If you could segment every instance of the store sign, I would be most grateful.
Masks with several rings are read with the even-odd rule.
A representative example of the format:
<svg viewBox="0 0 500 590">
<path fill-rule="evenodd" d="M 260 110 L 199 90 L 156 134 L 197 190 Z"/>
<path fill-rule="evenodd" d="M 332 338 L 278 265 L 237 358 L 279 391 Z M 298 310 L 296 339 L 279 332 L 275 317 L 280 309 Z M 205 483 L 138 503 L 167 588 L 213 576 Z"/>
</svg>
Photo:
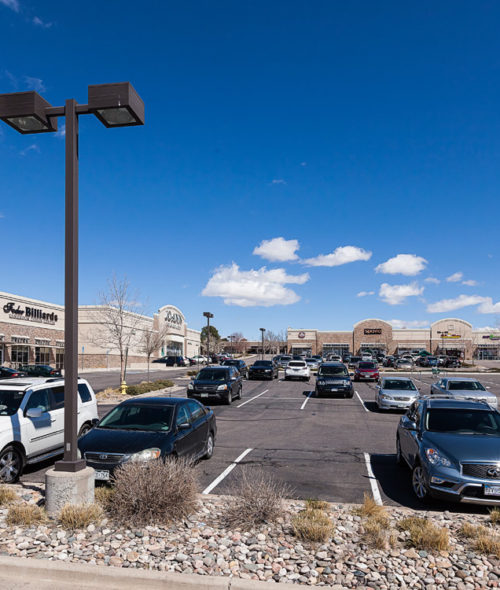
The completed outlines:
<svg viewBox="0 0 500 590">
<path fill-rule="evenodd" d="M 442 339 L 460 339 L 461 337 L 461 335 L 457 334 L 450 334 L 444 333 L 440 335 Z"/>
<path fill-rule="evenodd" d="M 3 306 L 3 312 L 9 315 L 9 318 L 36 322 L 54 325 L 58 320 L 58 315 L 53 312 L 50 313 L 46 312 L 39 308 L 26 306 L 23 308 L 13 302 L 9 302 Z"/>
<path fill-rule="evenodd" d="M 303 339 L 305 338 L 305 332 L 302 331 L 298 333 L 298 338 Z"/>
<path fill-rule="evenodd" d="M 382 329 L 380 328 L 365 328 L 364 331 L 364 335 L 381 335 L 382 333 Z"/>
<path fill-rule="evenodd" d="M 178 313 L 171 310 L 167 310 L 165 317 L 165 321 L 168 326 L 172 328 L 179 329 L 180 329 L 183 323 L 183 319 L 181 315 Z"/>
<path fill-rule="evenodd" d="M 496 334 L 492 334 L 488 335 L 483 335 L 482 337 L 483 339 L 496 340 L 500 340 L 500 335 Z"/>
</svg>

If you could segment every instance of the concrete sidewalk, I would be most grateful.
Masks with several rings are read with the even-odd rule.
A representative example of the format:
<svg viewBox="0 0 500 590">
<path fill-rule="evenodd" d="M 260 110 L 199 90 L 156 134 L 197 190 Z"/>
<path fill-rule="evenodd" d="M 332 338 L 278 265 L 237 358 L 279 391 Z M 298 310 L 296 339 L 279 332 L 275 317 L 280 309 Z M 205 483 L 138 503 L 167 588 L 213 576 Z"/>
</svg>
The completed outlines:
<svg viewBox="0 0 500 590">
<path fill-rule="evenodd" d="M 100 588 L 108 590 L 136 590 L 140 588 L 171 590 L 264 590 L 269 587 L 269 583 L 228 577 L 203 576 L 194 574 L 181 574 L 140 569 L 120 568 L 83 564 L 66 563 L 59 561 L 1 556 L 0 561 L 0 589 L 5 590 L 86 590 Z M 279 583 L 279 590 L 297 590 L 298 585 Z"/>
</svg>

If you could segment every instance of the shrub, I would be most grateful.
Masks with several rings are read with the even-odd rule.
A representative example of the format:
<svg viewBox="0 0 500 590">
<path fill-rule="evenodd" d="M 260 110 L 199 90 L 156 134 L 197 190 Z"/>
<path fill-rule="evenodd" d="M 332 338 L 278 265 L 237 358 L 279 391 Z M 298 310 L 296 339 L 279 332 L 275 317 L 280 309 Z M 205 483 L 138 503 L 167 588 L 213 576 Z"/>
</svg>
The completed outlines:
<svg viewBox="0 0 500 590">
<path fill-rule="evenodd" d="M 189 370 L 191 371 L 187 371 L 186 375 L 189 376 L 196 376 L 198 373 L 198 371 L 194 370 Z"/>
<path fill-rule="evenodd" d="M 137 385 L 133 385 L 127 386 L 127 395 L 133 396 L 138 395 L 165 388 L 173 387 L 174 383 L 170 380 L 159 380 L 152 382 L 143 382 Z"/>
<path fill-rule="evenodd" d="M 444 551 L 448 549 L 449 545 L 449 535 L 447 529 L 437 527 L 428 520 L 424 518 L 414 517 L 408 517 L 400 521 L 399 525 L 401 529 L 410 532 L 410 545 L 418 549 L 429 550 L 435 550 Z"/>
<path fill-rule="evenodd" d="M 477 536 L 478 530 L 479 527 L 473 525 L 468 522 L 464 522 L 460 528 L 459 530 L 459 534 L 464 537 L 467 538 L 473 538 Z"/>
<path fill-rule="evenodd" d="M 321 510 L 307 508 L 300 512 L 292 518 L 292 524 L 295 535 L 302 540 L 314 542 L 325 542 L 333 535 L 334 529 L 333 524 L 327 514 Z"/>
<path fill-rule="evenodd" d="M 9 508 L 6 519 L 7 525 L 24 525 L 28 526 L 43 523 L 47 520 L 46 512 L 37 505 L 23 504 L 15 504 Z"/>
<path fill-rule="evenodd" d="M 305 504 L 306 502 L 306 508 L 314 510 L 322 510 L 329 511 L 330 509 L 330 505 L 328 502 L 316 499 L 306 499 Z"/>
<path fill-rule="evenodd" d="M 118 522 L 140 526 L 158 523 L 167 523 L 185 518 L 195 511 L 197 504 L 198 483 L 192 464 L 184 460 L 171 458 L 167 458 L 164 462 L 160 460 L 147 463 L 127 463 L 115 471 L 113 500 L 108 509 L 111 516 L 115 518 Z"/>
<path fill-rule="evenodd" d="M 369 517 L 363 524 L 364 533 L 363 534 L 363 539 L 366 544 L 374 548 L 382 550 L 386 550 L 396 545 L 396 534 L 388 527 L 387 527 L 385 522 L 381 522 L 380 518 L 374 517 Z"/>
<path fill-rule="evenodd" d="M 389 525 L 389 518 L 386 511 L 385 507 L 376 503 L 373 497 L 369 494 L 365 493 L 364 496 L 364 502 L 360 507 L 353 510 L 353 513 L 361 517 L 366 518 L 371 518 L 378 521 L 380 524 Z"/>
<path fill-rule="evenodd" d="M 63 507 L 59 515 L 59 520 L 63 527 L 70 529 L 81 529 L 86 527 L 91 524 L 97 524 L 103 519 L 103 509 L 97 504 L 86 504 L 82 505 L 67 505 Z"/>
<path fill-rule="evenodd" d="M 276 481 L 273 477 L 268 475 L 261 469 L 247 469 L 242 470 L 241 477 L 230 489 L 231 498 L 224 516 L 228 525 L 236 527 L 249 528 L 256 525 L 275 522 L 284 512 L 283 499 L 290 494 L 289 488 L 283 483 Z"/>
<path fill-rule="evenodd" d="M 483 527 L 478 527 L 484 530 L 479 532 L 475 540 L 474 547 L 477 551 L 489 555 L 494 555 L 498 558 L 500 558 L 500 538 L 496 535 L 492 535 L 491 532 Z"/>
<path fill-rule="evenodd" d="M 11 503 L 15 502 L 18 498 L 17 494 L 10 488 L 4 485 L 0 485 L 0 506 L 4 506 Z"/>
<path fill-rule="evenodd" d="M 500 509 L 496 507 L 490 511 L 489 517 L 490 515 L 490 520 L 493 524 L 497 524 L 500 523 Z"/>
<path fill-rule="evenodd" d="M 102 485 L 95 488 L 94 494 L 95 496 L 95 502 L 102 507 L 102 510 L 109 511 L 114 500 L 115 489 L 106 485 Z"/>
</svg>

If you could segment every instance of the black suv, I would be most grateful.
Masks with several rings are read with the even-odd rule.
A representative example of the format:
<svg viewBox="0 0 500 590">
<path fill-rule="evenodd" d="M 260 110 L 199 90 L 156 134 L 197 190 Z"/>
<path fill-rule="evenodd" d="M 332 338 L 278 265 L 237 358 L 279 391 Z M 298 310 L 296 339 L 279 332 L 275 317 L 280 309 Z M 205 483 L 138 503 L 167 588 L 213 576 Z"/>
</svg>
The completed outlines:
<svg viewBox="0 0 500 590">
<path fill-rule="evenodd" d="M 349 374 L 348 370 L 344 364 L 335 362 L 321 364 L 318 370 L 315 389 L 315 395 L 319 397 L 327 395 L 337 395 L 346 398 L 352 398 L 354 394 L 354 389 Z"/>
<path fill-rule="evenodd" d="M 270 360 L 257 360 L 254 364 L 250 366 L 248 374 L 248 379 L 266 379 L 273 380 L 274 378 L 278 379 L 278 367 L 274 361 Z"/>
<path fill-rule="evenodd" d="M 201 369 L 197 376 L 188 384 L 187 391 L 187 397 L 199 399 L 202 402 L 210 400 L 222 400 L 225 404 L 230 405 L 233 399 L 242 397 L 242 378 L 236 367 L 230 366 L 214 366 Z"/>
<path fill-rule="evenodd" d="M 222 361 L 221 365 L 224 366 L 234 366 L 239 372 L 241 376 L 248 379 L 248 368 L 246 364 L 243 360 L 231 359 L 227 359 L 223 361 Z"/>
<path fill-rule="evenodd" d="M 165 356 L 154 360 L 153 363 L 163 363 L 167 366 L 171 366 L 174 367 L 181 366 L 179 367 L 185 366 L 185 361 L 183 357 L 181 356 Z"/>
</svg>

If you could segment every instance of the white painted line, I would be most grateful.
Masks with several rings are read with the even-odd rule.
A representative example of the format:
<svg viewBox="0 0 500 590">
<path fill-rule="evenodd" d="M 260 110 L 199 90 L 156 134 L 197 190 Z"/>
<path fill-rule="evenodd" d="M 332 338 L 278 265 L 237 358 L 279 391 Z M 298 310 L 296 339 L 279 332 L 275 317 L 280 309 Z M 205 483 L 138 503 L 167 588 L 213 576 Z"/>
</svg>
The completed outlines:
<svg viewBox="0 0 500 590">
<path fill-rule="evenodd" d="M 369 411 L 364 402 L 357 391 L 355 391 L 355 393 L 359 400 L 366 412 L 370 412 Z"/>
<path fill-rule="evenodd" d="M 239 408 L 252 401 L 255 399 L 256 399 L 269 391 L 267 388 L 266 390 L 265 390 L 259 394 L 253 397 L 248 400 L 237 406 L 237 408 Z"/>
<path fill-rule="evenodd" d="M 202 494 L 206 495 L 210 493 L 236 466 L 239 462 L 253 450 L 252 448 L 248 448 L 242 453 L 238 456 L 236 460 L 227 467 L 208 487 L 203 490 Z"/>
<path fill-rule="evenodd" d="M 369 454 L 365 452 L 364 455 L 367 470 L 371 488 L 373 497 L 377 505 L 383 505 L 383 504 L 377 480 L 374 475 L 371 464 L 371 458 Z"/>
<path fill-rule="evenodd" d="M 311 396 L 314 392 L 312 391 L 310 391 L 306 399 L 303 403 L 301 407 L 300 406 L 300 410 L 303 410 L 304 408 Z"/>
</svg>

